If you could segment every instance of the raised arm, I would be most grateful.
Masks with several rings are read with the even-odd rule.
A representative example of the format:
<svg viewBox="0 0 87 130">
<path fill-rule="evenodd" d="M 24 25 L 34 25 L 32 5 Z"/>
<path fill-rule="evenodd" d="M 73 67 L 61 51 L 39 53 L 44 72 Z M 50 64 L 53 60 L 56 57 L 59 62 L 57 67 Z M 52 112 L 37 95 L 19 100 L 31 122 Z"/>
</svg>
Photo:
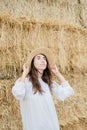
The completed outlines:
<svg viewBox="0 0 87 130">
<path fill-rule="evenodd" d="M 60 73 L 56 65 L 52 68 L 52 71 L 57 77 L 60 82 L 60 85 L 54 81 L 52 85 L 53 85 L 53 89 L 52 94 L 56 96 L 58 99 L 63 101 L 68 97 L 74 94 L 74 90 L 73 89 L 68 82 L 68 80 L 67 82 L 61 73 Z"/>
<path fill-rule="evenodd" d="M 26 83 L 25 85 L 25 79 L 29 71 L 29 69 L 28 65 L 24 64 L 23 67 L 23 71 L 22 76 L 18 79 L 16 81 L 12 89 L 12 93 L 15 97 L 16 99 L 20 100 L 24 98 L 25 96 L 26 91 L 25 87 Z"/>
</svg>

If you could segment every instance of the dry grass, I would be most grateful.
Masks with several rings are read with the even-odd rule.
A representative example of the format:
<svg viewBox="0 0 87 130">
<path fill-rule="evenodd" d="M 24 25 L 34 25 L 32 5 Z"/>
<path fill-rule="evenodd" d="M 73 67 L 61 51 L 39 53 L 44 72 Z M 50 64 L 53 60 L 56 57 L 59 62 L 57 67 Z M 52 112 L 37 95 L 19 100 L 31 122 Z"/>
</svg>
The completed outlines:
<svg viewBox="0 0 87 130">
<path fill-rule="evenodd" d="M 45 46 L 52 49 L 54 53 L 56 60 L 57 65 L 58 65 L 60 70 L 64 73 L 71 72 L 78 73 L 76 72 L 86 73 L 87 71 L 87 61 L 85 60 L 87 55 L 87 30 L 81 28 L 77 26 L 75 26 L 68 24 L 65 23 L 65 24 L 62 23 L 60 24 L 54 21 L 36 21 L 33 19 L 30 20 L 32 21 L 29 21 L 25 19 L 16 20 L 14 19 L 10 16 L 5 15 L 0 17 L 0 32 L 1 36 L 0 41 L 0 66 L 0 78 L 5 78 L 16 77 L 16 73 L 18 75 L 20 72 L 23 64 L 26 60 L 27 55 L 29 54 L 31 50 L 37 47 Z M 3 63 L 2 61 L 3 58 Z"/>
<path fill-rule="evenodd" d="M 44 20 L 49 19 L 53 20 L 54 19 L 61 22 L 66 22 L 74 24 L 77 24 L 87 28 L 87 14 L 86 16 L 87 8 L 87 0 L 72 0 L 74 1 L 70 0 L 11 0 L 13 1 L 9 0 L 2 0 L 4 1 L 0 1 L 0 11 L 4 13 L 8 13 L 17 18 L 18 17 L 27 17 L 27 19 L 31 19 L 29 18 L 33 16 L 35 19 L 42 20 L 40 19 Z"/>
</svg>

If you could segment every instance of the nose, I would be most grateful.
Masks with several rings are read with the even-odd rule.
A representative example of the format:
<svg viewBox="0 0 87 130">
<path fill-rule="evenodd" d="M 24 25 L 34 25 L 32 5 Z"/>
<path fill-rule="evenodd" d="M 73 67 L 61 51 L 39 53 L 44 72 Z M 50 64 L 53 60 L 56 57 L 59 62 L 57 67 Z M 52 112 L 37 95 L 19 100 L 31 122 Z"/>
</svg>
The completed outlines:
<svg viewBox="0 0 87 130">
<path fill-rule="evenodd" d="M 43 59 L 41 59 L 41 63 L 45 63 L 45 60 Z"/>
<path fill-rule="evenodd" d="M 41 62 L 44 63 L 45 62 L 42 58 Z"/>
</svg>

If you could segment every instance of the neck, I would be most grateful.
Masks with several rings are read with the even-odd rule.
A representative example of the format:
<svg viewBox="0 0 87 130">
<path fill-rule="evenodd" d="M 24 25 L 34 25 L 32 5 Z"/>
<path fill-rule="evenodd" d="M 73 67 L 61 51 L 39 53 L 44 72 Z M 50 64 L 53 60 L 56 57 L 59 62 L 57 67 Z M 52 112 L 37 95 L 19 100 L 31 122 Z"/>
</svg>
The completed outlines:
<svg viewBox="0 0 87 130">
<path fill-rule="evenodd" d="M 38 70 L 38 78 L 41 78 L 43 74 L 43 71 Z"/>
</svg>

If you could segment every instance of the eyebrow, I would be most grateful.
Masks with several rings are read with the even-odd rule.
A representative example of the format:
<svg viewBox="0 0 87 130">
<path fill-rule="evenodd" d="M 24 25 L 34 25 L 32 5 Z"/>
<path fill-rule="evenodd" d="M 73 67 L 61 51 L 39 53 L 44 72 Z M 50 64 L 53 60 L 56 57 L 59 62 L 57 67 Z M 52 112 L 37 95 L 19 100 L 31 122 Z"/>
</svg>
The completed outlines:
<svg viewBox="0 0 87 130">
<path fill-rule="evenodd" d="M 42 55 L 38 55 L 35 57 L 40 57 Z M 43 55 L 42 54 L 43 58 L 47 58 Z"/>
</svg>

